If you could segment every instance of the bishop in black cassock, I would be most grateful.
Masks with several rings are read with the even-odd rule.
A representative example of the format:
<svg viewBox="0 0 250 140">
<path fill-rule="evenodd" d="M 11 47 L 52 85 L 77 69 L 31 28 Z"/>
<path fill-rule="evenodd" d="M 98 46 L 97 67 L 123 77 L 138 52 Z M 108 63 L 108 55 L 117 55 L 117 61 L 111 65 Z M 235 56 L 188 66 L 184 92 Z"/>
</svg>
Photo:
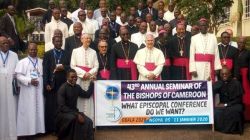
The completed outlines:
<svg viewBox="0 0 250 140">
<path fill-rule="evenodd" d="M 111 80 L 136 80 L 138 79 L 137 75 L 137 71 L 136 66 L 133 61 L 135 55 L 138 49 L 138 46 L 135 44 L 129 41 L 129 33 L 127 29 L 125 28 L 121 28 L 120 33 L 120 34 L 122 41 L 119 42 L 113 45 L 111 52 L 111 76 Z"/>
<path fill-rule="evenodd" d="M 61 85 L 65 82 L 66 82 L 66 72 L 70 67 L 70 62 L 64 50 L 61 49 L 62 43 L 62 37 L 53 37 L 53 43 L 55 48 L 49 51 L 48 51 L 44 54 L 43 65 L 43 81 L 45 89 L 44 91 L 45 99 L 46 97 L 45 104 L 45 124 L 46 132 L 55 132 L 55 119 L 57 107 L 56 96 L 57 91 Z"/>
</svg>

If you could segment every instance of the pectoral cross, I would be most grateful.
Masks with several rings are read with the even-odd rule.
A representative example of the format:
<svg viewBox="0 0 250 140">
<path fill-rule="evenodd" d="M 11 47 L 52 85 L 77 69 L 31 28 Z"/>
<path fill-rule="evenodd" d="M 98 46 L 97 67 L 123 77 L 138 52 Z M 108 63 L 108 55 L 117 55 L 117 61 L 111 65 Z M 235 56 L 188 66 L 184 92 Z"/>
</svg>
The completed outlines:
<svg viewBox="0 0 250 140">
<path fill-rule="evenodd" d="M 184 51 L 182 49 L 179 51 L 181 56 L 183 56 Z"/>
<path fill-rule="evenodd" d="M 125 61 L 125 62 L 128 66 L 129 61 L 127 58 Z"/>
</svg>

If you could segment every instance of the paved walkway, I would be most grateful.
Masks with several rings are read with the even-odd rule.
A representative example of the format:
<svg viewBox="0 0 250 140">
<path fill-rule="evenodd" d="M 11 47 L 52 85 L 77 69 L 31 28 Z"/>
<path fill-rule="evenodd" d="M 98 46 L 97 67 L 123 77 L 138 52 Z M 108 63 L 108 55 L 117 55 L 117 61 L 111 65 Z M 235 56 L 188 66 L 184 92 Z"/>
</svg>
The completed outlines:
<svg viewBox="0 0 250 140">
<path fill-rule="evenodd" d="M 116 128 L 118 127 L 113 127 L 97 128 L 95 134 L 95 140 L 250 140 L 250 123 L 249 123 L 245 125 L 245 130 L 243 135 L 236 135 L 224 134 L 217 132 L 212 132 L 209 126 L 172 126 L 150 127 L 122 127 Z M 48 135 L 50 136 L 45 136 L 37 138 L 36 140 L 56 140 L 58 139 L 54 136 Z"/>
</svg>

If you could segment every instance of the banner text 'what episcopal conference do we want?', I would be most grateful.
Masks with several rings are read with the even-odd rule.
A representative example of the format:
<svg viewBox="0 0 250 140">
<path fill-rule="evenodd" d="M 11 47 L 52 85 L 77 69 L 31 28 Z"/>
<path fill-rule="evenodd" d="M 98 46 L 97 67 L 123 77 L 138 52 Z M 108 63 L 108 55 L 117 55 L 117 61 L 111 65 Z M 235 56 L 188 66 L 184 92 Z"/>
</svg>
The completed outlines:
<svg viewBox="0 0 250 140">
<path fill-rule="evenodd" d="M 95 116 L 96 126 L 110 126 L 133 125 L 179 125 L 202 124 L 213 124 L 213 103 L 212 86 L 211 82 L 203 81 L 97 81 L 95 84 Z"/>
</svg>

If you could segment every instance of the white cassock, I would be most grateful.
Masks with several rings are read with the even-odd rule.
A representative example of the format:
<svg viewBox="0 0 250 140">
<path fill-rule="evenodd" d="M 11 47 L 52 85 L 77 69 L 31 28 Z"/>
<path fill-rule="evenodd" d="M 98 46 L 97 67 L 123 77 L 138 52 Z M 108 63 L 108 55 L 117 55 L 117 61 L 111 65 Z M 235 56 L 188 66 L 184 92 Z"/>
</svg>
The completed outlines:
<svg viewBox="0 0 250 140">
<path fill-rule="evenodd" d="M 7 53 L 6 53 L 0 52 L 1 53 L 2 53 L 3 59 L 0 58 L 0 116 L 0 139 L 3 140 L 17 140 L 16 127 L 16 113 L 17 97 L 13 95 L 12 84 L 13 77 L 15 73 L 15 69 L 16 65 L 18 62 L 18 58 L 17 54 L 11 51 L 9 51 L 9 53 L 5 63 L 5 68 L 4 65 L 4 61 L 7 55 Z"/>
<path fill-rule="evenodd" d="M 43 86 L 43 76 L 42 78 L 43 73 L 42 64 L 42 60 L 38 58 L 39 59 L 35 59 L 27 57 L 18 62 L 18 63 L 15 70 L 19 84 L 20 88 L 20 93 L 18 101 L 17 123 L 17 135 L 19 136 L 34 135 L 40 133 L 44 133 L 45 131 L 44 116 L 44 107 Z M 40 84 L 36 87 L 32 85 L 31 84 L 31 79 L 32 79 L 34 78 L 38 79 L 39 83 Z M 35 65 L 36 60 L 38 60 L 37 64 Z"/>
<path fill-rule="evenodd" d="M 79 20 L 78 16 L 78 12 L 83 9 L 79 8 L 78 9 L 73 12 L 72 11 L 71 18 L 71 19 L 74 23 L 78 21 Z M 83 10 L 85 11 L 86 14 L 87 12 L 87 10 Z"/>
<path fill-rule="evenodd" d="M 77 84 L 79 84 L 83 89 L 83 90 L 87 91 L 90 83 L 90 80 L 83 80 L 83 77 L 87 71 L 80 68 L 77 66 L 82 66 L 90 68 L 91 69 L 87 72 L 93 75 L 96 73 L 97 73 L 99 65 L 97 57 L 96 51 L 90 48 L 88 48 L 85 50 L 83 46 L 73 50 L 72 54 L 71 61 L 70 65 L 72 69 L 76 70 L 78 78 L 77 80 Z M 78 98 L 77 106 L 79 110 L 85 114 L 94 121 L 94 103 L 93 94 L 89 99 L 83 98 Z"/>
<path fill-rule="evenodd" d="M 140 32 L 136 33 L 135 33 L 131 35 L 131 42 L 135 43 L 135 45 L 136 43 L 139 48 L 140 48 L 140 47 L 142 44 L 146 45 L 146 41 L 145 43 L 146 39 L 146 34 L 147 33 L 143 34 Z"/>
<path fill-rule="evenodd" d="M 214 55 L 214 67 L 213 71 L 221 69 L 221 64 L 219 56 L 219 52 L 218 49 L 216 36 L 213 34 L 208 33 L 204 35 L 200 33 L 191 38 L 190 52 L 190 56 L 189 71 L 192 72 L 196 71 L 198 75 L 198 77 L 192 77 L 192 80 L 207 80 L 212 75 L 210 75 L 212 71 L 211 72 L 211 67 L 210 62 L 201 61 L 197 61 L 198 58 L 195 58 L 195 55 L 200 54 L 205 56 L 206 54 L 209 55 Z"/>
<path fill-rule="evenodd" d="M 48 50 L 54 49 L 54 45 L 53 45 L 52 41 L 45 44 L 45 52 L 50 51 Z M 65 39 L 63 39 L 62 49 L 64 50 L 65 48 Z"/>
<path fill-rule="evenodd" d="M 96 25 L 91 22 L 90 22 L 87 20 L 86 20 L 83 22 L 82 22 L 78 20 L 78 23 L 79 21 L 82 25 L 82 29 L 83 27 L 82 33 L 85 33 L 91 35 L 93 41 L 94 34 L 95 36 L 95 31 L 98 30 L 99 26 L 97 24 L 97 28 Z M 69 29 L 69 36 L 75 35 L 74 34 L 73 28 L 74 24 L 72 24 Z"/>
<path fill-rule="evenodd" d="M 152 73 L 158 77 L 159 77 L 162 71 L 165 61 L 164 55 L 162 51 L 156 48 L 155 47 L 151 49 L 151 50 L 146 47 L 145 48 L 138 50 L 133 60 L 136 65 L 137 63 L 137 68 L 139 73 L 139 77 L 138 80 L 150 80 L 147 77 L 148 74 L 151 73 Z M 145 68 L 145 64 L 147 63 L 153 63 L 157 66 L 156 67 L 154 70 L 150 71 Z"/>
<path fill-rule="evenodd" d="M 172 12 L 168 11 L 164 13 L 164 15 L 163 19 L 169 22 L 175 18 L 174 15 L 174 11 Z"/>
<path fill-rule="evenodd" d="M 45 44 L 52 41 L 52 38 L 54 34 L 54 32 L 56 29 L 60 29 L 62 32 L 63 36 L 63 40 L 68 37 L 68 28 L 67 24 L 66 24 L 60 20 L 57 20 L 57 21 L 52 18 L 51 22 L 47 23 L 45 26 Z"/>
</svg>

